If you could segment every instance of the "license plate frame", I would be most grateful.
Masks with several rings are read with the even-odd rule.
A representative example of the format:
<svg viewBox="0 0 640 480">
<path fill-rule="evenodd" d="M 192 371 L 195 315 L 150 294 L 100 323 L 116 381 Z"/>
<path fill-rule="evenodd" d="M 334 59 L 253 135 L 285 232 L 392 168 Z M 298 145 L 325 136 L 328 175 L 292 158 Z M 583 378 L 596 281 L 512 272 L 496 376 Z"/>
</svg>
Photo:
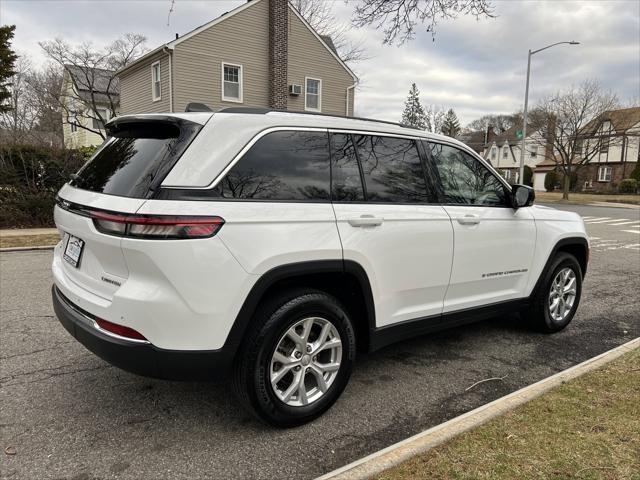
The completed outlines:
<svg viewBox="0 0 640 480">
<path fill-rule="evenodd" d="M 67 240 L 63 252 L 63 257 L 65 261 L 75 268 L 78 268 L 80 265 L 85 242 L 80 238 L 70 234 L 67 234 Z"/>
</svg>

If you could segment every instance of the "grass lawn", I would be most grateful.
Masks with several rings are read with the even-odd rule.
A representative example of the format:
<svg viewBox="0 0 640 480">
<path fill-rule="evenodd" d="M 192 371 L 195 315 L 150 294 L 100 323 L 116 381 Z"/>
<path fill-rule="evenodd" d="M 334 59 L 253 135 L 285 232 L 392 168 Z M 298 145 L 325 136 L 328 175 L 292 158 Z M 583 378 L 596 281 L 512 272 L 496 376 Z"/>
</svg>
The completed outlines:
<svg viewBox="0 0 640 480">
<path fill-rule="evenodd" d="M 600 194 L 569 193 L 569 199 L 568 203 L 575 203 L 584 204 L 596 202 L 609 202 L 635 204 L 640 204 L 640 195 Z M 540 202 L 567 202 L 562 199 L 562 192 L 535 192 L 536 200 Z"/>
<path fill-rule="evenodd" d="M 57 234 L 43 234 L 41 235 L 24 235 L 0 236 L 0 248 L 20 247 L 43 246 L 47 246 L 56 245 L 60 240 L 60 236 Z"/>
<path fill-rule="evenodd" d="M 631 479 L 640 480 L 640 349 L 636 349 L 602 368 L 571 381 L 508 413 L 379 475 L 377 480 L 450 479 Z"/>
</svg>

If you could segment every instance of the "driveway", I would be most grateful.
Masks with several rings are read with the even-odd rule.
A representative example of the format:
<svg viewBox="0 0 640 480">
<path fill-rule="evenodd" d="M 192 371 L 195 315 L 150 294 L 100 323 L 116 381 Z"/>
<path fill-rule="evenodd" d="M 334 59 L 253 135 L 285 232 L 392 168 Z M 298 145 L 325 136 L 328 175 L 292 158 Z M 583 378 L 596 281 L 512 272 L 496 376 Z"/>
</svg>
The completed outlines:
<svg viewBox="0 0 640 480">
<path fill-rule="evenodd" d="M 603 352 L 640 335 L 640 234 L 632 223 L 617 226 L 613 223 L 640 221 L 638 210 L 569 206 L 595 221 L 586 225 L 593 242 L 592 257 L 578 314 L 567 330 L 551 336 L 531 332 L 513 315 L 406 341 L 358 358 L 353 378 L 339 402 L 325 415 L 309 425 L 290 430 L 276 430 L 258 424 L 238 406 L 226 385 L 157 381 L 131 375 L 112 367 L 90 353 L 68 335 L 53 316 L 50 299 L 51 276 L 49 270 L 51 252 L 0 253 L 0 401 L 1 474 L 3 478 L 198 478 L 235 479 L 312 478 Z M 491 377 L 506 377 L 501 381 L 485 382 L 465 392 L 474 382 Z"/>
</svg>

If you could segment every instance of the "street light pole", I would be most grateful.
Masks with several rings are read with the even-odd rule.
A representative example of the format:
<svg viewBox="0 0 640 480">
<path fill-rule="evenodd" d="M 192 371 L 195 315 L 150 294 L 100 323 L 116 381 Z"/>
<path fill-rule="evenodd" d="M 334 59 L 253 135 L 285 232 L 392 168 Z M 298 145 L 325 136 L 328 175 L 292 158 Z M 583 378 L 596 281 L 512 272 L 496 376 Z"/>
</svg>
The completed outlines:
<svg viewBox="0 0 640 480">
<path fill-rule="evenodd" d="M 523 120 L 522 137 L 520 157 L 520 161 L 518 182 L 522 184 L 524 176 L 524 162 L 527 126 L 528 108 L 528 102 L 530 75 L 531 59 L 532 55 L 552 47 L 563 44 L 576 45 L 580 43 L 575 41 L 568 42 L 558 42 L 533 51 L 529 48 L 528 54 L 526 84 L 524 104 Z"/>
</svg>

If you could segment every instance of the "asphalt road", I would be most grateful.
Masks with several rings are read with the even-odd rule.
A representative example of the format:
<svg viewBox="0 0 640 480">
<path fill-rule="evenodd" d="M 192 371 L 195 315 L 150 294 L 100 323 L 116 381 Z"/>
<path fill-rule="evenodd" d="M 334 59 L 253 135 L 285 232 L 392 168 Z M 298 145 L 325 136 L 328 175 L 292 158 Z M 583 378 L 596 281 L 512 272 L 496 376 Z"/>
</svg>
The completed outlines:
<svg viewBox="0 0 640 480">
<path fill-rule="evenodd" d="M 640 221 L 640 210 L 594 207 L 568 207 L 594 219 L 605 217 L 605 222 L 586 225 L 594 246 L 579 313 L 566 331 L 550 336 L 531 332 L 513 315 L 404 342 L 358 358 L 354 374 L 343 396 L 329 412 L 311 424 L 293 430 L 276 430 L 260 425 L 238 407 L 227 386 L 202 383 L 175 383 L 142 378 L 115 369 L 91 354 L 67 334 L 54 317 L 50 301 L 51 276 L 49 270 L 51 252 L 4 253 L 0 255 L 0 469 L 1 478 L 130 478 L 303 479 L 317 476 L 603 352 L 640 335 L 640 233 L 624 232 L 626 226 L 610 226 L 615 220 Z M 483 383 L 468 391 L 464 389 L 482 379 L 505 376 L 504 380 Z"/>
</svg>

